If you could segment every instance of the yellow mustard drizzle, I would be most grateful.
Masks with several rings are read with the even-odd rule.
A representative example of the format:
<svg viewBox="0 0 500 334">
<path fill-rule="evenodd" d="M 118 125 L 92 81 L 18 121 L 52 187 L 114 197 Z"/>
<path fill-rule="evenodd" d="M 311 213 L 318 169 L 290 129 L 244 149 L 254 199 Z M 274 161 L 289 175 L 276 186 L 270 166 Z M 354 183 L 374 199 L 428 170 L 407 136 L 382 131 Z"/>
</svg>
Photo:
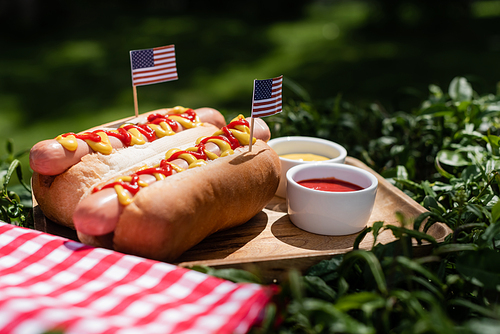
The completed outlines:
<svg viewBox="0 0 500 334">
<path fill-rule="evenodd" d="M 175 134 L 175 130 L 174 132 L 169 125 L 165 122 L 160 122 L 160 124 L 149 124 L 150 127 L 155 131 L 155 135 L 159 138 L 166 137 L 164 136 L 169 136 Z"/>
<path fill-rule="evenodd" d="M 115 184 L 114 189 L 118 197 L 120 204 L 125 205 L 131 204 L 133 200 L 128 195 L 124 188 L 120 185 L 116 185 Z"/>
<path fill-rule="evenodd" d="M 199 126 L 201 123 L 198 116 L 196 116 L 193 122 L 179 115 L 181 115 L 189 109 L 181 106 L 176 106 L 176 107 L 169 109 L 166 117 L 177 122 L 187 129 Z M 89 140 L 85 140 L 93 150 L 103 154 L 108 155 L 112 153 L 112 147 L 109 141 L 107 134 L 103 132 L 97 132 L 102 139 L 102 142 L 96 142 Z M 175 133 L 169 125 L 165 122 L 161 122 L 158 124 L 148 124 L 155 132 L 157 138 L 174 135 Z M 55 138 L 64 148 L 70 151 L 74 151 L 78 148 L 78 143 L 74 135 L 62 136 L 64 135 L 60 135 Z M 137 145 L 142 145 L 147 142 L 139 131 L 135 128 L 131 128 L 127 130 L 131 135 L 131 141 L 130 146 Z M 125 124 L 120 127 L 124 127 L 130 124 Z M 115 130 L 109 130 L 113 132 L 119 132 Z"/>
<path fill-rule="evenodd" d="M 179 123 L 184 127 L 187 128 L 193 128 L 200 125 L 199 117 L 197 116 L 196 115 L 195 122 L 192 122 L 180 116 L 173 115 L 169 115 L 168 118 L 178 122 Z"/>
<path fill-rule="evenodd" d="M 169 111 L 170 114 L 181 114 L 185 112 L 185 111 L 189 109 L 182 106 L 176 106 L 172 108 Z"/>
<path fill-rule="evenodd" d="M 234 152 L 231 148 L 230 144 L 223 140 L 217 139 L 211 138 L 213 139 L 209 139 L 208 142 L 211 142 L 219 146 L 221 153 L 220 157 L 223 157 L 234 154 Z M 211 152 L 208 152 L 212 155 L 215 155 L 215 158 L 214 158 L 210 160 L 214 160 L 218 158 L 215 154 Z M 207 149 L 206 151 L 205 149 L 205 153 L 208 153 Z"/>
<path fill-rule="evenodd" d="M 178 158 L 185 160 L 188 164 L 188 168 L 200 167 L 201 166 L 206 164 L 205 160 L 198 159 L 194 156 L 192 154 L 186 153 L 182 153 L 184 154 L 180 154 Z M 182 150 L 178 149 L 172 149 L 167 152 L 165 156 L 166 158 L 164 159 L 169 159 L 173 154 Z M 177 172 L 185 170 L 178 166 L 171 163 L 172 166 Z M 193 151 L 197 149 L 192 147 L 185 150 L 189 151 Z"/>
<path fill-rule="evenodd" d="M 89 140 L 85 140 L 87 143 L 93 150 L 107 155 L 111 154 L 111 153 L 113 149 L 110 142 L 107 134 L 103 132 L 97 132 L 97 134 L 101 137 L 101 141 L 100 142 L 96 142 Z"/>
<path fill-rule="evenodd" d="M 115 184 L 114 189 L 117 194 L 119 202 L 123 205 L 127 205 L 131 203 L 133 200 L 121 185 L 116 185 Z M 114 181 L 119 182 L 129 182 L 133 179 L 132 178 L 131 176 L 123 176 L 118 178 Z M 137 184 L 142 187 L 147 187 L 148 185 L 147 183 L 141 180 L 138 180 Z"/>
<path fill-rule="evenodd" d="M 249 127 L 242 125 L 236 125 L 234 129 L 230 129 L 231 133 L 235 136 L 242 145 L 249 145 L 250 139 L 250 131 Z M 213 134 L 213 136 L 223 135 L 225 133 L 221 130 L 220 130 Z M 237 120 L 242 118 L 244 116 L 240 115 L 234 119 L 232 121 Z M 252 141 L 252 145 L 256 142 L 256 138 L 254 137 Z"/>
<path fill-rule="evenodd" d="M 174 164 L 170 162 L 169 163 L 174 170 L 178 173 L 184 171 L 184 169 L 175 164 Z"/>
<path fill-rule="evenodd" d="M 73 152 L 74 151 L 77 149 L 78 145 L 76 137 L 73 135 L 69 135 L 65 137 L 61 135 L 60 135 L 56 137 L 56 140 L 66 149 Z"/>
<path fill-rule="evenodd" d="M 157 181 L 158 181 L 162 180 L 166 178 L 164 174 L 159 173 L 155 173 L 153 174 Z"/>
<path fill-rule="evenodd" d="M 250 141 L 250 129 L 246 126 L 242 125 L 238 125 L 234 128 L 229 130 L 238 140 L 243 145 L 248 145 Z M 180 154 L 178 158 L 184 159 L 188 163 L 189 167 L 187 168 L 193 168 L 202 166 L 207 164 L 206 160 L 198 159 L 193 155 L 187 152 Z M 222 157 L 234 154 L 234 152 L 231 148 L 230 144 L 225 141 L 220 139 L 213 138 L 208 140 L 208 142 L 212 142 L 219 146 L 221 153 L 220 157 Z M 125 191 L 123 187 L 119 185 L 115 185 L 114 188 L 117 193 L 119 202 L 123 205 L 129 205 L 133 200 Z M 182 150 L 175 148 L 167 151 L 164 158 L 167 160 L 174 154 Z M 205 150 L 207 156 L 211 161 L 220 158 L 216 154 Z M 181 168 L 177 165 L 171 162 L 168 162 L 177 173 L 186 170 Z M 133 178 L 131 176 L 127 176 L 116 179 L 116 181 L 129 181 Z M 154 176 L 159 180 L 165 178 L 164 174 L 155 173 Z M 184 150 L 185 151 L 190 151 L 197 152 L 197 147 L 191 147 Z M 213 134 L 212 136 L 224 135 L 224 132 L 220 130 Z M 244 118 L 243 114 L 238 116 L 230 122 Z M 201 137 L 196 140 L 196 144 L 199 144 L 205 137 Z M 253 142 L 254 144 L 257 138 L 253 138 Z"/>
</svg>

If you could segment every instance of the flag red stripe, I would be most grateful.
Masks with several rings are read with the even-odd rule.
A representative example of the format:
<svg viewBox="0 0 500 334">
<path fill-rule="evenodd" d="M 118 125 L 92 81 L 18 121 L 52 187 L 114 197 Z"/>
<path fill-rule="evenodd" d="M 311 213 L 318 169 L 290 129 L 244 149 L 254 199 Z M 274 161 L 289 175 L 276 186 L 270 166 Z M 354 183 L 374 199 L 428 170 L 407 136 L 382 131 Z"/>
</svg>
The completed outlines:
<svg viewBox="0 0 500 334">
<path fill-rule="evenodd" d="M 274 105 L 270 105 L 259 108 L 258 109 L 254 109 L 254 112 L 258 113 L 259 112 L 264 112 L 268 110 L 280 108 L 283 106 L 280 104 L 272 104 Z"/>
<path fill-rule="evenodd" d="M 273 115 L 281 111 L 281 110 L 278 111 L 274 110 L 266 113 L 262 113 L 254 112 L 252 116 L 253 117 L 264 117 Z"/>
<path fill-rule="evenodd" d="M 169 72 L 163 73 L 155 73 L 151 75 L 144 76 L 138 77 L 134 77 L 134 81 L 137 82 L 142 82 L 159 79 L 164 79 L 168 77 L 172 77 L 177 76 L 177 72 L 173 71 Z"/>
<path fill-rule="evenodd" d="M 133 74 L 145 73 L 154 72 L 159 70 L 176 68 L 176 63 L 174 62 L 170 62 L 172 63 L 166 63 L 158 66 L 145 68 L 133 70 Z"/>
<path fill-rule="evenodd" d="M 270 104 L 275 104 L 282 101 L 282 97 L 280 96 L 270 101 L 262 102 L 257 102 L 257 101 L 253 103 L 253 106 L 256 107 L 264 106 Z"/>
<path fill-rule="evenodd" d="M 167 68 L 163 69 L 160 69 L 160 70 L 137 73 L 134 73 L 134 76 L 133 76 L 135 80 L 141 79 L 145 79 L 160 75 L 166 75 L 170 73 L 173 74 L 177 74 L 177 72 L 175 68 Z"/>
<path fill-rule="evenodd" d="M 170 49 L 174 50 L 174 46 L 173 44 L 171 45 L 164 46 L 160 47 L 156 47 L 152 49 L 154 50 L 161 50 Z"/>
<path fill-rule="evenodd" d="M 175 56 L 171 57 L 159 57 L 154 59 L 155 66 L 158 66 L 168 64 L 176 64 L 176 60 Z"/>
<path fill-rule="evenodd" d="M 166 81 L 168 81 L 165 79 L 157 79 L 159 80 L 154 80 L 145 82 L 137 83 L 134 85 L 138 86 L 150 84 L 155 83 Z M 178 79 L 178 76 L 174 76 L 176 77 L 173 77 L 169 79 L 168 80 L 174 80 Z"/>
<path fill-rule="evenodd" d="M 277 112 L 277 111 L 281 109 L 281 106 L 274 106 L 274 107 L 262 109 L 263 110 L 254 111 L 254 114 L 262 114 L 267 113 L 273 111 Z"/>
<path fill-rule="evenodd" d="M 154 60 L 161 59 L 174 59 L 175 61 L 175 53 L 166 53 L 164 54 L 154 54 Z"/>
</svg>

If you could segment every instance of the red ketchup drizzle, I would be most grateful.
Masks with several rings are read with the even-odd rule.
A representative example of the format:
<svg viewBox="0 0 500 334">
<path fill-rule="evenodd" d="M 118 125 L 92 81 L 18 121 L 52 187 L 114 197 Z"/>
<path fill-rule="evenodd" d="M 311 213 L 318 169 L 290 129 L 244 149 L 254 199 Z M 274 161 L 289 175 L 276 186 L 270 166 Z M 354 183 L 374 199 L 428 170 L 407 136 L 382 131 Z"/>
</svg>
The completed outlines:
<svg viewBox="0 0 500 334">
<path fill-rule="evenodd" d="M 173 171 L 172 166 L 163 159 L 163 160 L 160 161 L 160 165 L 159 167 L 155 167 L 144 169 L 141 170 L 135 173 L 136 175 L 151 174 L 157 173 L 162 174 L 166 177 L 172 175 Z"/>
<path fill-rule="evenodd" d="M 154 130 L 147 124 L 158 124 L 165 121 L 172 129 L 175 133 L 179 128 L 179 123 L 169 118 L 170 114 L 164 115 L 156 113 L 148 116 L 148 123 L 135 125 L 129 124 L 117 129 L 118 133 L 107 130 L 100 130 L 100 129 L 80 134 L 70 133 L 63 134 L 60 136 L 65 137 L 71 135 L 75 136 L 75 138 L 83 140 L 90 140 L 94 142 L 100 142 L 102 141 L 101 137 L 96 133 L 103 132 L 110 136 L 116 137 L 126 146 L 130 146 L 132 137 L 128 130 L 132 128 L 135 128 L 151 142 L 157 139 Z M 196 112 L 191 109 L 187 109 L 184 113 L 177 115 L 186 119 L 194 123 L 196 119 Z"/>
<path fill-rule="evenodd" d="M 119 128 L 117 129 L 118 133 L 115 132 L 105 131 L 106 132 L 108 136 L 112 136 L 117 138 L 126 146 L 130 146 L 132 138 L 132 135 L 127 131 L 123 128 Z"/>
<path fill-rule="evenodd" d="M 305 187 L 316 190 L 334 192 L 349 192 L 356 191 L 364 189 L 364 188 L 352 183 L 345 181 L 340 180 L 332 177 L 332 178 L 311 179 L 299 181 L 297 183 Z"/>
<path fill-rule="evenodd" d="M 127 125 L 123 126 L 123 129 L 127 130 L 127 131 L 133 128 L 137 129 L 141 134 L 145 136 L 148 140 L 150 142 L 156 139 L 155 132 L 153 129 L 146 124 L 142 124 L 137 125 Z"/>
<path fill-rule="evenodd" d="M 238 125 L 242 125 L 249 126 L 249 122 L 244 119 L 240 119 L 232 122 L 223 128 L 224 136 L 213 136 L 207 137 L 200 141 L 200 143 L 195 146 L 198 150 L 194 151 L 189 151 L 185 150 L 176 152 L 168 159 L 161 159 L 159 167 L 154 167 L 145 169 L 138 171 L 131 175 L 132 179 L 130 182 L 118 181 L 112 182 L 101 187 L 102 188 L 95 187 L 92 192 L 94 193 L 106 188 L 111 188 L 116 185 L 120 185 L 134 195 L 140 190 L 140 186 L 138 185 L 139 175 L 159 173 L 167 177 L 173 174 L 173 169 L 169 162 L 178 158 L 181 154 L 186 153 L 192 154 L 194 156 L 198 159 L 206 160 L 208 158 L 204 151 L 205 145 L 209 139 L 219 139 L 228 142 L 233 150 L 241 146 L 242 146 L 238 140 L 229 130 Z"/>
<path fill-rule="evenodd" d="M 192 155 L 197 159 L 207 160 L 207 156 L 206 155 L 200 146 L 195 146 L 197 147 L 197 151 L 187 151 L 189 150 L 178 151 L 174 153 L 170 156 L 171 157 L 165 160 L 169 162 L 170 162 L 176 159 L 181 155 L 185 153 L 191 154 Z"/>
<path fill-rule="evenodd" d="M 72 135 L 76 138 L 78 139 L 85 140 L 90 140 L 94 142 L 101 142 L 101 137 L 97 134 L 98 130 L 95 131 L 82 133 L 83 134 L 77 134 L 70 132 L 71 133 L 66 133 L 61 135 L 62 137 L 66 137 Z"/>
<path fill-rule="evenodd" d="M 165 115 L 157 114 L 152 114 L 148 116 L 148 123 L 157 125 L 161 123 L 162 122 L 166 122 L 171 128 L 175 133 L 177 131 L 179 127 L 179 123 L 169 118 Z M 187 117 L 187 114 L 185 118 L 192 120 L 191 119 Z"/>
<path fill-rule="evenodd" d="M 141 189 L 138 183 L 140 175 L 145 174 L 151 174 L 157 173 L 162 174 L 166 177 L 173 174 L 173 170 L 170 164 L 163 160 L 162 160 L 159 167 L 154 167 L 140 170 L 131 175 L 132 179 L 130 182 L 118 181 L 113 182 L 105 185 L 100 188 L 95 187 L 92 192 L 94 193 L 107 188 L 113 188 L 116 184 L 121 186 L 132 194 L 134 195 Z"/>
</svg>

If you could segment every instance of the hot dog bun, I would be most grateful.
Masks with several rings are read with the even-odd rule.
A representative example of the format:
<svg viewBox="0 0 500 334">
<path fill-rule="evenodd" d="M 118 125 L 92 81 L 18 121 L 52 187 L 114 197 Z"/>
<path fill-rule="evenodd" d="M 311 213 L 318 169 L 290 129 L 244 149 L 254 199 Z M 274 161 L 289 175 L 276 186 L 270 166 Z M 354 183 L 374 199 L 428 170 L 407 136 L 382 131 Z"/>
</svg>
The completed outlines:
<svg viewBox="0 0 500 334">
<path fill-rule="evenodd" d="M 248 146 L 236 149 L 232 155 L 219 158 L 200 168 L 195 168 L 176 174 L 143 189 L 134 197 L 134 201 L 124 208 L 114 232 L 103 236 L 90 236 L 77 231 L 81 241 L 90 245 L 112 248 L 118 251 L 164 261 L 173 261 L 185 251 L 198 243 L 212 233 L 239 225 L 247 221 L 263 209 L 272 198 L 278 186 L 280 174 L 280 164 L 278 155 L 263 141 L 257 140 L 249 153 Z"/>
<path fill-rule="evenodd" d="M 40 208 L 47 218 L 66 226 L 73 228 L 72 214 L 76 206 L 84 194 L 95 184 L 104 179 L 111 177 L 132 166 L 139 165 L 145 160 L 160 155 L 169 148 L 176 147 L 189 147 L 199 136 L 208 136 L 220 128 L 206 123 L 197 127 L 180 132 L 172 136 L 167 136 L 155 141 L 138 146 L 134 146 L 114 152 L 108 156 L 99 153 L 89 154 L 82 157 L 80 162 L 74 165 L 61 174 L 52 176 L 44 175 L 34 172 L 32 178 L 32 186 L 34 195 Z"/>
<path fill-rule="evenodd" d="M 219 111 L 206 107 L 193 110 L 178 106 L 173 108 L 155 110 L 135 117 L 123 119 L 96 127 L 79 134 L 82 137 L 67 140 L 63 138 L 73 138 L 68 134 L 64 134 L 54 139 L 49 139 L 36 143 L 30 151 L 29 162 L 33 171 L 43 175 L 59 175 L 80 161 L 85 155 L 93 154 L 96 150 L 107 155 L 130 146 L 139 145 L 160 139 L 165 136 L 170 136 L 189 128 L 197 126 L 201 123 L 210 123 L 220 128 L 226 125 L 224 117 Z M 87 141 L 89 132 L 97 131 L 93 136 L 97 136 L 99 130 L 108 131 L 105 137 L 109 141 L 109 145 L 96 145 Z M 139 126 L 146 124 L 146 128 Z M 83 135 L 87 133 L 87 137 Z M 123 126 L 123 129 L 118 129 Z"/>
</svg>

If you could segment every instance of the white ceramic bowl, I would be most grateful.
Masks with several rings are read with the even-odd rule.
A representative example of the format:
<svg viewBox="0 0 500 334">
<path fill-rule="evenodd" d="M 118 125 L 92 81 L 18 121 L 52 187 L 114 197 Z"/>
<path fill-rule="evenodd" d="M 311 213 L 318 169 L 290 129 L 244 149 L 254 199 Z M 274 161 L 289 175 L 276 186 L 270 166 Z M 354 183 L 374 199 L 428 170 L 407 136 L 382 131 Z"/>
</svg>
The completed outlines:
<svg viewBox="0 0 500 334">
<path fill-rule="evenodd" d="M 325 235 L 346 235 L 361 231 L 366 225 L 372 212 L 378 186 L 378 179 L 371 173 L 358 167 L 342 164 L 309 164 L 292 167 L 286 174 L 287 182 L 287 205 L 289 217 L 293 224 L 302 229 L 313 233 Z M 326 178 L 331 177 L 355 184 L 365 189 L 348 192 L 331 192 L 311 189 L 298 184 L 297 182 L 309 179 Z"/>
<path fill-rule="evenodd" d="M 268 145 L 279 155 L 298 153 L 311 153 L 327 157 L 329 160 L 317 162 L 318 161 L 302 161 L 289 159 L 280 157 L 281 167 L 281 179 L 276 194 L 278 196 L 284 198 L 286 197 L 286 172 L 292 167 L 298 165 L 307 165 L 321 163 L 339 163 L 343 164 L 347 155 L 347 152 L 345 148 L 339 144 L 331 141 L 319 138 L 299 136 L 291 136 L 287 137 L 281 137 L 269 140 Z"/>
</svg>

